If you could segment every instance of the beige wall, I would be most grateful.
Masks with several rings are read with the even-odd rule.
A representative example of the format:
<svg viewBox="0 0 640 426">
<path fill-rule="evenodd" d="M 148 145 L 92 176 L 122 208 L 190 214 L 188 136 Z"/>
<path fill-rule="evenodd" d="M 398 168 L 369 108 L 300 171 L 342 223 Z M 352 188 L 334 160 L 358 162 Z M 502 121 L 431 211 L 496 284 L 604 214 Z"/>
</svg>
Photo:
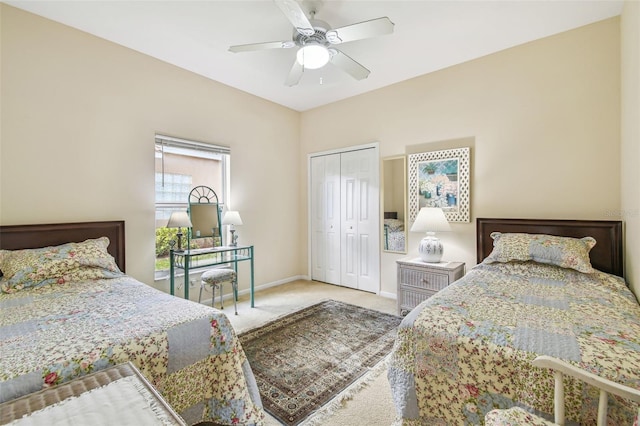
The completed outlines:
<svg viewBox="0 0 640 426">
<path fill-rule="evenodd" d="M 259 286 L 307 273 L 307 153 L 378 141 L 382 157 L 442 148 L 463 142 L 472 148 L 471 224 L 455 224 L 454 232 L 445 236 L 446 258 L 475 263 L 474 233 L 476 216 L 611 219 L 612 212 L 638 212 L 638 203 L 638 3 L 626 2 L 622 18 L 622 42 L 618 17 L 531 43 L 300 114 L 92 36 L 0 3 L 1 55 L 0 224 L 117 219 L 126 219 L 128 273 L 145 282 L 153 282 L 153 249 L 153 139 L 155 132 L 231 146 L 232 152 L 232 208 L 240 210 L 245 224 L 239 231 L 240 241 L 256 244 L 256 281 Z M 627 267 L 630 281 L 639 286 L 640 233 L 637 214 L 626 215 Z M 395 260 L 401 256 L 387 253 L 382 255 L 383 294 L 395 295 Z M 420 235 L 410 234 L 409 247 L 413 256 Z"/>
<path fill-rule="evenodd" d="M 465 261 L 468 267 L 475 265 L 475 218 L 484 217 L 606 219 L 620 207 L 620 63 L 619 18 L 614 18 L 514 48 L 303 113 L 301 120 L 301 179 L 307 179 L 307 153 L 375 141 L 379 141 L 381 157 L 445 147 L 459 143 L 461 138 L 472 146 L 471 207 L 472 223 L 453 225 L 454 232 L 441 236 L 445 243 L 445 259 Z M 402 255 L 382 253 L 382 293 L 395 295 L 395 260 Z M 419 235 L 409 233 L 409 254 L 416 257 Z M 301 198 L 301 210 L 306 211 L 306 191 Z M 302 220 L 301 235 L 306 235 L 306 223 Z M 306 237 L 301 239 L 301 247 L 307 249 Z"/>
<path fill-rule="evenodd" d="M 640 2 L 634 1 L 625 1 L 621 21 L 621 54 L 622 106 L 621 127 L 622 131 L 621 146 L 621 174 L 622 184 L 621 188 L 622 198 L 620 213 L 621 219 L 625 221 L 626 228 L 625 261 L 626 277 L 636 296 L 640 300 L 640 154 L 640 23 Z"/>
<path fill-rule="evenodd" d="M 4 225 L 30 223 L 125 219 L 126 223 L 127 272 L 143 282 L 153 283 L 154 257 L 154 135 L 158 133 L 230 146 L 232 154 L 232 208 L 241 212 L 245 225 L 239 228 L 239 242 L 255 244 L 256 285 L 262 285 L 298 276 L 301 262 L 294 230 L 299 228 L 299 114 L 295 112 L 101 39 L 0 3 L 1 16 L 2 90 L 0 197 L 0 222 Z M 241 289 L 248 287 L 248 275 L 241 270 Z"/>
</svg>

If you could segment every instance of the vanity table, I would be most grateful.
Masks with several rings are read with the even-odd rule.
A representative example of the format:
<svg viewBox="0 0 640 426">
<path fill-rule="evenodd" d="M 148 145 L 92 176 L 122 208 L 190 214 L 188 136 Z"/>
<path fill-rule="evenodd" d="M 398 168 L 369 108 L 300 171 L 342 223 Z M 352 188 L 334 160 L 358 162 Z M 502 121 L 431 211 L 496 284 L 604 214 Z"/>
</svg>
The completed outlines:
<svg viewBox="0 0 640 426">
<path fill-rule="evenodd" d="M 209 248 L 174 250 L 170 250 L 170 294 L 174 296 L 175 290 L 175 274 L 177 269 L 184 271 L 184 298 L 189 300 L 189 273 L 195 271 L 200 271 L 212 266 L 220 265 L 233 264 L 233 267 L 237 274 L 238 262 L 248 261 L 250 264 L 250 306 L 254 308 L 254 275 L 253 246 L 247 246 L 239 245 L 237 246 L 221 246 Z M 237 291 L 233 296 L 237 299 Z"/>
<path fill-rule="evenodd" d="M 175 278 L 176 270 L 184 270 L 184 298 L 189 300 L 189 287 L 190 281 L 189 277 L 191 272 L 203 272 L 210 267 L 232 264 L 237 275 L 239 262 L 248 261 L 250 265 L 250 306 L 254 308 L 254 276 L 253 245 L 221 245 L 223 241 L 223 235 L 221 225 L 221 209 L 217 195 L 214 190 L 206 186 L 196 186 L 190 192 L 188 213 L 192 223 L 187 233 L 187 248 L 180 250 L 170 249 L 170 294 L 175 295 Z M 202 238 L 210 238 L 213 246 L 204 248 L 193 248 L 192 241 Z M 238 296 L 236 287 L 233 296 L 237 302 Z"/>
</svg>

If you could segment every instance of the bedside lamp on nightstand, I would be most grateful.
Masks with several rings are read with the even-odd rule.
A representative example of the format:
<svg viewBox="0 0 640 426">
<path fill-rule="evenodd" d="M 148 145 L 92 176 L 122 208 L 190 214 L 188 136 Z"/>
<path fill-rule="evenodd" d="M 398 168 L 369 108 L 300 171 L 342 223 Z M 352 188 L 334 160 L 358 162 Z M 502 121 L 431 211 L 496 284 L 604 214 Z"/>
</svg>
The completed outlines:
<svg viewBox="0 0 640 426">
<path fill-rule="evenodd" d="M 435 235 L 436 232 L 446 232 L 451 230 L 450 226 L 442 209 L 433 207 L 423 207 L 420 210 L 410 230 L 412 232 L 426 232 L 427 236 L 421 240 L 418 250 L 422 261 L 429 263 L 440 263 L 443 253 L 443 244 Z"/>
</svg>

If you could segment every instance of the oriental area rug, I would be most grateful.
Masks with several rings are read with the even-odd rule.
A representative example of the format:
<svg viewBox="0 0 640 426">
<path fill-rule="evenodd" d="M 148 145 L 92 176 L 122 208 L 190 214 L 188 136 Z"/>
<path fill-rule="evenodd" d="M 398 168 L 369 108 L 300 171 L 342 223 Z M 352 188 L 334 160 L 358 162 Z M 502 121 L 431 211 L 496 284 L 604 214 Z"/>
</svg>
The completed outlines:
<svg viewBox="0 0 640 426">
<path fill-rule="evenodd" d="M 332 300 L 327 300 L 284 316 L 258 328 L 242 333 L 239 337 L 255 376 L 265 410 L 285 425 L 292 426 L 299 424 L 380 363 L 392 350 L 400 317 Z"/>
</svg>

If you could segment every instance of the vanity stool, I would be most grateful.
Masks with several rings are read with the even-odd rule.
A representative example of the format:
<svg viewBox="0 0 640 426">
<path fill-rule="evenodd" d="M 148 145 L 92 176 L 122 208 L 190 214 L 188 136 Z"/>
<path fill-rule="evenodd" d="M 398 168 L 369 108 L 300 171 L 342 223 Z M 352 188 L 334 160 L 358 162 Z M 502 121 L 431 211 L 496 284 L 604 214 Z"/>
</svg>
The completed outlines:
<svg viewBox="0 0 640 426">
<path fill-rule="evenodd" d="M 209 285 L 212 289 L 212 307 L 214 307 L 215 293 L 217 288 L 219 289 L 220 295 L 221 309 L 224 309 L 223 304 L 223 298 L 222 283 L 226 282 L 230 282 L 232 286 L 232 296 L 234 303 L 235 315 L 238 315 L 237 310 L 236 293 L 237 295 L 237 274 L 234 269 L 226 268 L 214 268 L 216 269 L 211 269 L 204 272 L 201 277 L 201 284 L 198 302 L 200 303 L 203 289 L 205 285 Z"/>
</svg>

